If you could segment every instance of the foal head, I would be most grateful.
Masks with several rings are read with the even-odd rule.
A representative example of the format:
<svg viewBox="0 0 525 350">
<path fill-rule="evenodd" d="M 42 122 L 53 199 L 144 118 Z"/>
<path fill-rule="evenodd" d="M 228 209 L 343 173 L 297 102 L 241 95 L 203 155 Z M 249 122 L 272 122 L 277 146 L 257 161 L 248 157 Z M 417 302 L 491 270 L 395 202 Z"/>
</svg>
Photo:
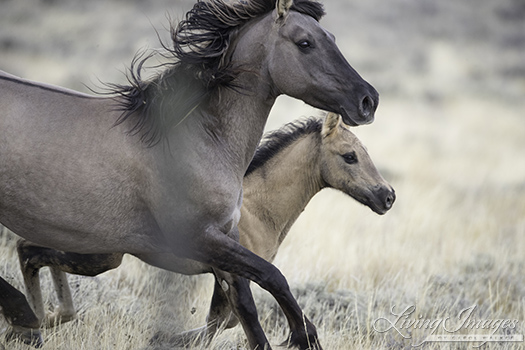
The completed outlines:
<svg viewBox="0 0 525 350">
<path fill-rule="evenodd" d="M 320 167 L 323 180 L 329 186 L 342 191 L 363 204 L 368 206 L 375 212 L 382 215 L 391 208 L 395 199 L 395 193 L 392 187 L 385 181 L 376 168 L 365 148 L 354 134 L 341 122 L 341 118 L 337 114 L 329 113 L 323 124 L 322 131 Z"/>
</svg>

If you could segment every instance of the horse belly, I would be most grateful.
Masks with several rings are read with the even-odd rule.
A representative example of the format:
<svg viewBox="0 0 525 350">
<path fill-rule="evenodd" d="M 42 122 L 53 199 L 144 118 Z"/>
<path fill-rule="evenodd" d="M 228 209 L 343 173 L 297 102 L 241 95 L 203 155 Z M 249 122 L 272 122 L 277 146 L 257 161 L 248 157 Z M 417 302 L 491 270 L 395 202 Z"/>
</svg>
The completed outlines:
<svg viewBox="0 0 525 350">
<path fill-rule="evenodd" d="M 95 158 L 80 155 L 65 157 L 59 152 L 54 152 L 53 158 L 46 153 L 50 151 L 48 147 L 45 151 L 22 152 L 19 156 L 0 155 L 0 222 L 17 234 L 35 243 L 61 250 L 82 253 L 126 252 L 141 251 L 143 246 L 146 252 L 151 244 L 147 242 L 155 226 L 147 207 L 140 198 L 140 184 L 129 174 L 134 172 L 132 167 L 116 166 L 110 156 L 106 159 L 108 164 L 101 163 Z"/>
<path fill-rule="evenodd" d="M 16 194 L 10 189 L 5 187 L 2 182 L 0 186 L 0 222 L 17 234 L 28 240 L 41 245 L 60 250 L 81 253 L 149 252 L 154 250 L 155 225 L 145 206 L 135 199 L 132 194 L 116 193 L 109 189 L 104 193 L 95 189 L 81 188 L 80 186 L 68 193 L 56 188 L 54 192 L 44 184 L 39 188 L 26 185 L 16 186 Z"/>
</svg>

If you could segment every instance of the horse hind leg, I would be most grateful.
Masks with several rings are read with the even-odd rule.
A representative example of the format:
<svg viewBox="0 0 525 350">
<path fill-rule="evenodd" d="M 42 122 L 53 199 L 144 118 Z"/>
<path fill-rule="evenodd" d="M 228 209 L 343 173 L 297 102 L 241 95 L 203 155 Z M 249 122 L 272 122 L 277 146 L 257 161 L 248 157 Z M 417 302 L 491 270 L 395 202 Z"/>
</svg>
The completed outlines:
<svg viewBox="0 0 525 350">
<path fill-rule="evenodd" d="M 40 347 L 44 344 L 39 329 L 39 321 L 27 301 L 26 297 L 19 291 L 2 278 L 0 276 L 0 308 L 10 325 L 10 329 L 7 331 L 6 340 L 19 339 L 25 343 L 36 347 Z"/>
<path fill-rule="evenodd" d="M 23 240 L 19 240 L 17 246 L 17 250 L 19 257 L 20 265 L 26 289 L 27 298 L 29 303 L 31 306 L 38 321 L 38 325 L 42 324 L 45 315 L 40 283 L 39 269 L 43 266 L 35 263 L 37 252 L 30 257 L 32 250 L 29 242 Z"/>
<path fill-rule="evenodd" d="M 94 276 L 119 266 L 122 260 L 123 254 L 118 253 L 112 254 L 83 254 L 64 252 L 49 248 L 39 246 L 24 240 L 20 240 L 17 247 L 29 301 L 33 308 L 40 322 L 46 326 L 51 327 L 58 324 L 67 322 L 75 318 L 76 314 L 66 274 L 69 273 L 90 276 Z M 58 300 L 58 305 L 53 312 L 45 315 L 40 283 L 39 272 L 40 268 L 49 266 Z"/>
</svg>

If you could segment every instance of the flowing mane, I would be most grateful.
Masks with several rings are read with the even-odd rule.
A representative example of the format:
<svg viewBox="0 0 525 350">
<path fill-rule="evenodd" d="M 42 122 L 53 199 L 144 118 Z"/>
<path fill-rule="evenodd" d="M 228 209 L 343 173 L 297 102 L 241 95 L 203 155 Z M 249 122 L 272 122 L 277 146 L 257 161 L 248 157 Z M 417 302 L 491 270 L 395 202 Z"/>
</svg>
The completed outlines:
<svg viewBox="0 0 525 350">
<path fill-rule="evenodd" d="M 271 12 L 275 8 L 276 0 L 241 0 L 232 2 L 227 0 L 199 0 L 179 24 L 171 27 L 172 48 L 162 44 L 166 52 L 136 55 L 127 73 L 128 85 L 108 84 L 110 94 L 115 94 L 117 106 L 123 113 L 116 123 L 119 124 L 131 118 L 136 118 L 135 124 L 129 132 L 140 135 L 142 141 L 149 145 L 154 145 L 160 141 L 165 131 L 181 122 L 207 98 L 211 92 L 222 87 L 242 90 L 242 86 L 236 86 L 234 80 L 241 71 L 242 67 L 232 65 L 228 58 L 228 50 L 234 34 L 247 21 Z M 325 13 L 322 4 L 312 0 L 294 0 L 292 10 L 308 15 L 319 21 Z M 168 59 L 172 62 L 160 65 L 166 69 L 147 80 L 142 79 L 142 74 L 145 63 L 157 53 Z"/>
<path fill-rule="evenodd" d="M 322 128 L 322 119 L 314 117 L 310 117 L 301 120 L 289 123 L 279 129 L 270 132 L 264 135 L 262 140 L 258 147 L 254 156 L 245 174 L 247 176 L 257 169 L 264 165 L 268 161 L 278 154 L 282 150 L 293 143 L 295 141 L 306 135 L 317 133 L 320 135 Z"/>
</svg>

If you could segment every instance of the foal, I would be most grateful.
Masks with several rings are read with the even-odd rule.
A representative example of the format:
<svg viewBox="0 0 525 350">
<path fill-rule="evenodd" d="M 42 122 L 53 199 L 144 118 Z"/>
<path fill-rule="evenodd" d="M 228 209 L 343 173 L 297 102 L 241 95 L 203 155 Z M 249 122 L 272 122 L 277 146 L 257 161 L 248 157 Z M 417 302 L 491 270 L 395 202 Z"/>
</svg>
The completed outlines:
<svg viewBox="0 0 525 350">
<path fill-rule="evenodd" d="M 259 147 L 246 173 L 243 186 L 244 198 L 239 225 L 241 244 L 268 261 L 273 261 L 281 244 L 291 227 L 312 197 L 323 188 L 331 187 L 342 191 L 381 215 L 390 209 L 395 199 L 394 190 L 381 176 L 361 143 L 336 114 L 330 113 L 324 119 L 312 118 L 291 123 L 267 135 Z M 37 270 L 45 266 L 50 266 L 58 297 L 59 304 L 54 313 L 45 317 L 47 325 L 70 320 L 76 316 L 65 272 L 93 276 L 120 265 L 123 254 L 119 253 L 107 255 L 89 255 L 63 252 L 38 246 L 26 241 L 19 241 L 18 251 L 29 299 L 34 304 L 36 315 L 44 316 L 44 312 Z M 206 326 L 177 335 L 170 340 L 178 344 L 186 344 L 198 339 L 210 339 L 220 327 L 227 328 L 235 326 L 238 322 L 224 293 L 222 284 L 216 280 L 214 292 Z M 142 261 L 167 270 L 188 274 L 212 272 L 208 266 L 189 260 L 183 260 L 171 254 L 137 255 Z"/>
</svg>

